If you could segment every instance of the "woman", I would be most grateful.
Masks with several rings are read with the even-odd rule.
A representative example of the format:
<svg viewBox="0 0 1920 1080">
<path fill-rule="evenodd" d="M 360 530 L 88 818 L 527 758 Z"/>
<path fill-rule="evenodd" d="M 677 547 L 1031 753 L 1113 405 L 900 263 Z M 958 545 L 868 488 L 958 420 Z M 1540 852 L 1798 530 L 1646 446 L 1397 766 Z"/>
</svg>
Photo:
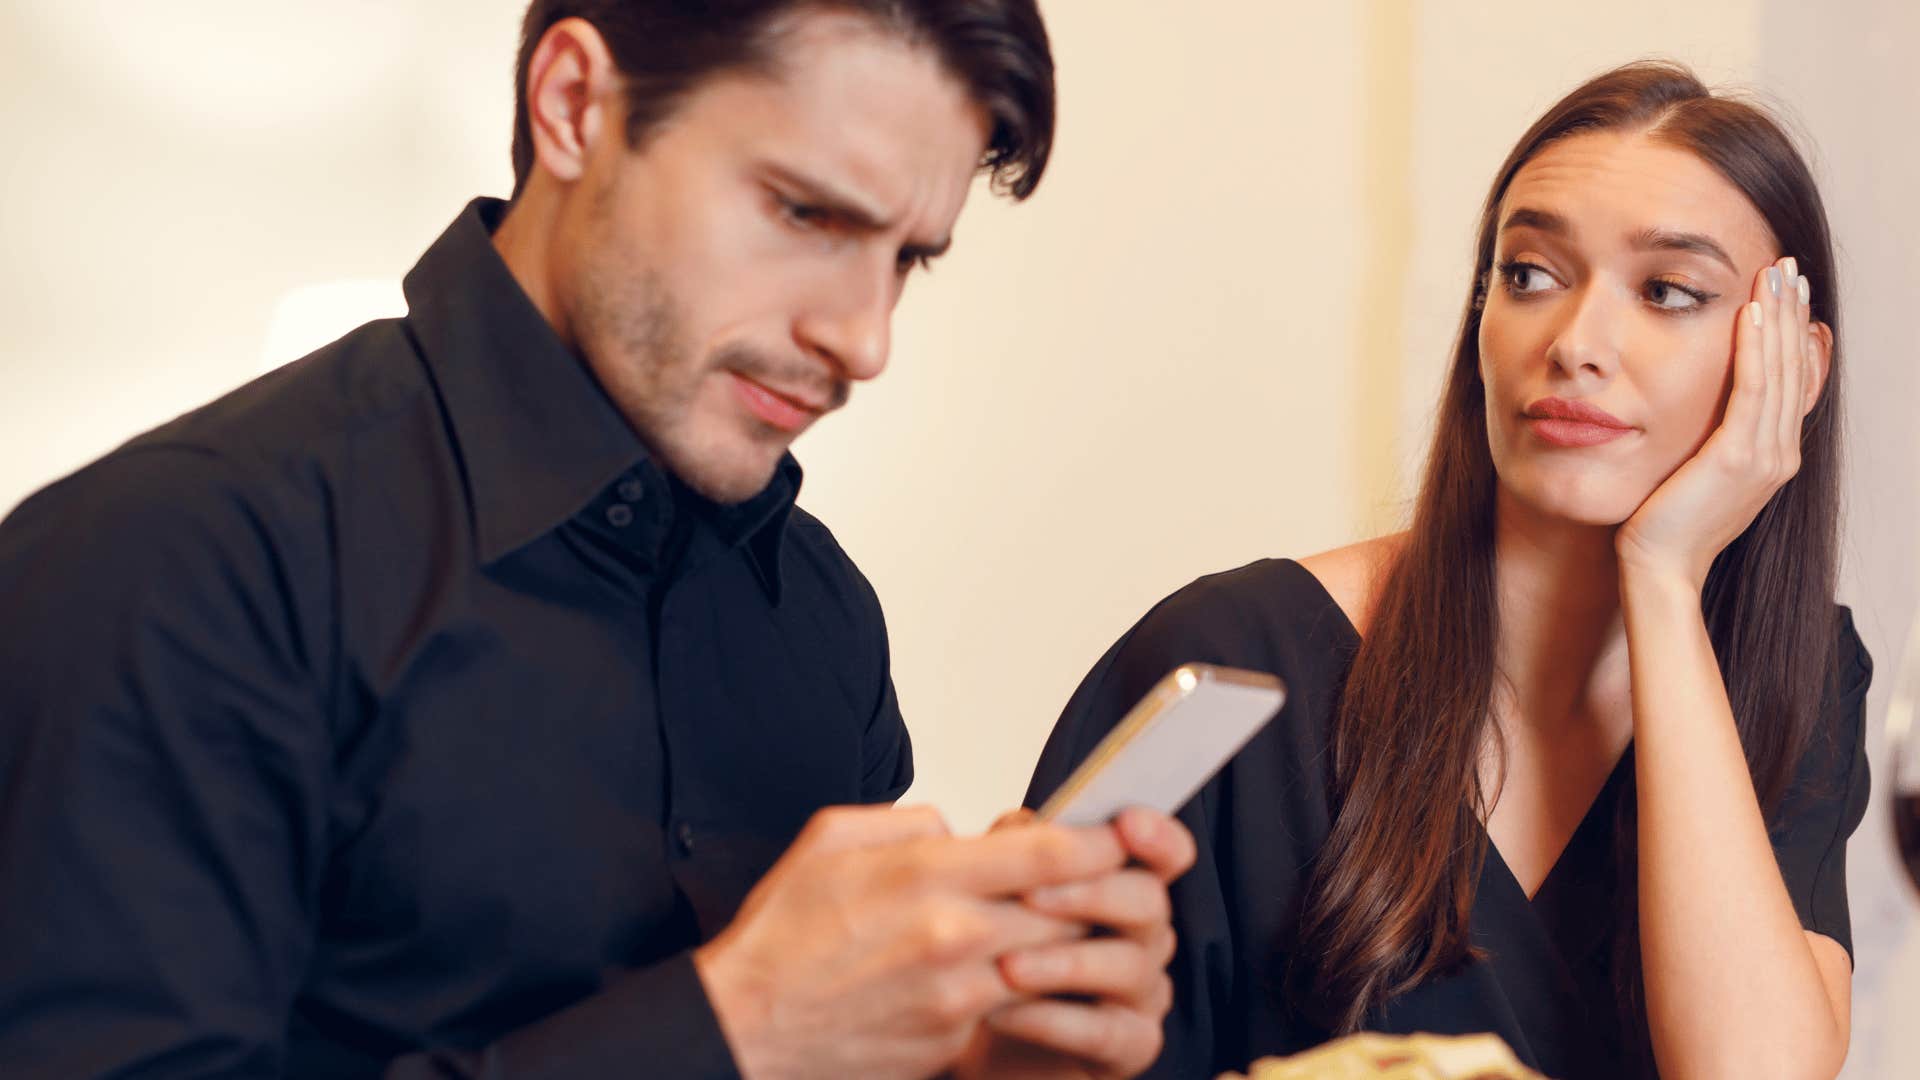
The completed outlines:
<svg viewBox="0 0 1920 1080">
<path fill-rule="evenodd" d="M 1861 716 L 1871 666 L 1845 609 L 1833 605 L 1839 481 L 1838 322 L 1831 241 L 1813 179 L 1779 126 L 1755 107 L 1709 93 L 1682 67 L 1647 63 L 1616 69 L 1577 89 L 1533 125 L 1498 173 L 1480 223 L 1475 276 L 1411 529 L 1297 562 L 1268 560 L 1198 581 L 1157 606 L 1098 663 L 1069 705 L 1040 762 L 1028 801 L 1043 800 L 1146 688 L 1179 662 L 1198 660 L 1276 672 L 1290 684 L 1289 706 L 1182 814 L 1202 847 L 1198 866 L 1176 885 L 1175 1003 L 1156 1076 L 1201 1077 L 1359 1029 L 1499 1033 L 1530 1064 L 1553 1077 L 1834 1076 L 1847 1047 L 1850 953 L 1843 850 L 1868 796 Z"/>
</svg>

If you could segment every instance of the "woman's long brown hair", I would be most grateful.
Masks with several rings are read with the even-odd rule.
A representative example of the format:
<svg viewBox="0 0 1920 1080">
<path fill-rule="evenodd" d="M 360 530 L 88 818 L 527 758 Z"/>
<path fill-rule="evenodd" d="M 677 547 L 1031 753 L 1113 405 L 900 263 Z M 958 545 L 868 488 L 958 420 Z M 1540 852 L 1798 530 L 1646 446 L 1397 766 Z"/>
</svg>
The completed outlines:
<svg viewBox="0 0 1920 1080">
<path fill-rule="evenodd" d="M 1487 197 L 1478 229 L 1474 285 L 1467 302 L 1409 535 L 1384 577 L 1336 714 L 1331 761 L 1334 821 L 1306 894 L 1293 961 L 1321 1021 L 1338 1033 L 1359 1029 L 1391 999 L 1473 957 L 1468 922 L 1487 841 L 1478 764 L 1490 737 L 1498 628 L 1494 560 L 1496 475 L 1489 447 L 1478 348 L 1480 317 L 1491 276 L 1499 205 L 1519 168 L 1552 142 L 1589 131 L 1640 131 L 1699 156 L 1745 195 L 1770 228 L 1781 253 L 1794 255 L 1813 288 L 1812 315 L 1835 331 L 1833 362 L 1824 392 L 1805 422 L 1801 469 L 1713 564 L 1704 589 L 1703 611 L 1762 808 L 1772 814 L 1811 736 L 1837 636 L 1833 613 L 1840 483 L 1839 349 L 1836 270 L 1823 206 L 1808 168 L 1779 124 L 1756 105 L 1712 93 L 1679 65 L 1643 61 L 1612 70 L 1573 91 L 1533 124 L 1502 165 Z M 1615 968 L 1626 1035 L 1645 1045 L 1634 895 L 1636 840 L 1631 787 L 1622 798 L 1616 850 Z"/>
</svg>

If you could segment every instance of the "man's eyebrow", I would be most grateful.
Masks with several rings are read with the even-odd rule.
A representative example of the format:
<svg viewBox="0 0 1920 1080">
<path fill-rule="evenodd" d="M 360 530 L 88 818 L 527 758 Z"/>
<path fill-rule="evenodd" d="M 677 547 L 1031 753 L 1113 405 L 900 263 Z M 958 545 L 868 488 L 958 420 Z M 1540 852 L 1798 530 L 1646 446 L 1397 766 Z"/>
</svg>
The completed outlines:
<svg viewBox="0 0 1920 1080">
<path fill-rule="evenodd" d="M 1710 237 L 1703 234 L 1680 232 L 1649 228 L 1636 233 L 1633 239 L 1634 247 L 1644 250 L 1671 250 L 1691 252 L 1714 258 L 1726 265 L 1729 270 L 1737 271 L 1732 260 L 1724 248 Z"/>
<path fill-rule="evenodd" d="M 1552 212 L 1533 208 L 1522 207 L 1512 211 L 1501 225 L 1501 233 L 1516 228 L 1533 228 L 1550 234 L 1563 236 L 1569 232 L 1565 218 Z"/>
<path fill-rule="evenodd" d="M 865 200 L 828 182 L 786 166 L 770 164 L 765 169 L 779 185 L 790 189 L 791 194 L 807 204 L 827 214 L 844 227 L 863 233 L 886 232 L 894 224 L 882 213 L 872 209 Z M 951 247 L 951 236 L 931 242 L 905 244 L 901 253 L 911 258 L 934 258 L 946 253 Z"/>
</svg>

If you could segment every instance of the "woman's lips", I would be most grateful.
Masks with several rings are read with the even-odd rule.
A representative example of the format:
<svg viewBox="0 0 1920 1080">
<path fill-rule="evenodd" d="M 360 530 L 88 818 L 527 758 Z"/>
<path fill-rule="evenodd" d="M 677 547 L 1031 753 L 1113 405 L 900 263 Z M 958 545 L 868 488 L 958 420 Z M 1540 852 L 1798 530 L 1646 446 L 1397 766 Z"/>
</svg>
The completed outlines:
<svg viewBox="0 0 1920 1080">
<path fill-rule="evenodd" d="M 1574 421 L 1528 417 L 1528 425 L 1537 437 L 1550 444 L 1565 447 L 1588 447 L 1606 443 L 1629 433 L 1631 429 L 1627 429 Z"/>
<path fill-rule="evenodd" d="M 1598 407 L 1581 401 L 1550 397 L 1539 400 L 1528 406 L 1523 415 L 1529 428 L 1544 442 L 1561 447 L 1588 447 L 1606 443 L 1632 432 L 1634 428 Z"/>
</svg>

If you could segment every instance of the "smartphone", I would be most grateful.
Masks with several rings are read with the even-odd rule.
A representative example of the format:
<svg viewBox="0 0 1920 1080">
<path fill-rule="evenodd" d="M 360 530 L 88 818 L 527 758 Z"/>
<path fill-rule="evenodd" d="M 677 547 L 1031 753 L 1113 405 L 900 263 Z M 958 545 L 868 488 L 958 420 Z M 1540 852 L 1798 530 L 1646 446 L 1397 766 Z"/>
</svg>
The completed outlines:
<svg viewBox="0 0 1920 1080">
<path fill-rule="evenodd" d="M 1069 826 L 1104 824 L 1128 806 L 1143 806 L 1169 814 L 1176 812 L 1278 712 L 1286 700 L 1284 684 L 1274 675 L 1199 663 L 1179 665 L 1150 690 L 1038 811 L 1038 818 Z"/>
</svg>

